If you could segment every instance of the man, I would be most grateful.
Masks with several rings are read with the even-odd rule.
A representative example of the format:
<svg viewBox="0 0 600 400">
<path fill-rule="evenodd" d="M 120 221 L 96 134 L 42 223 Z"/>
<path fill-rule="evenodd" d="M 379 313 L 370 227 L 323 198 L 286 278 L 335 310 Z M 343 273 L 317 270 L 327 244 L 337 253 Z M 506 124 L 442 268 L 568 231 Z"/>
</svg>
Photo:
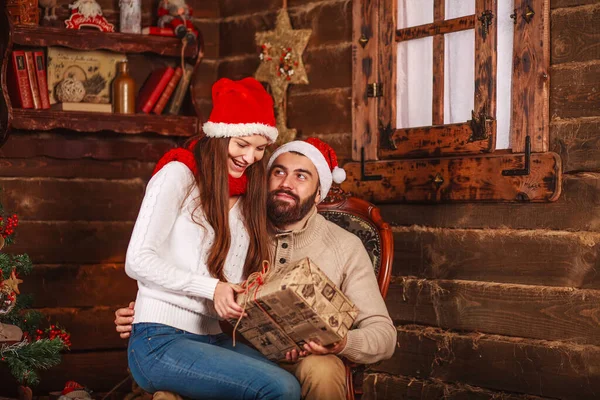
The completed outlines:
<svg viewBox="0 0 600 400">
<path fill-rule="evenodd" d="M 378 288 L 371 261 L 359 238 L 318 214 L 316 205 L 326 197 L 333 181 L 340 184 L 345 178 L 345 172 L 337 166 L 337 159 L 332 148 L 318 139 L 310 138 L 305 141 L 294 141 L 279 147 L 269 159 L 268 197 L 267 202 L 269 218 L 278 231 L 274 235 L 272 268 L 276 269 L 307 257 L 311 258 L 360 310 L 354 326 L 343 340 L 331 346 L 325 347 L 313 342 L 307 343 L 300 355 L 294 350 L 285 356 L 292 364 L 281 364 L 282 367 L 294 373 L 302 385 L 302 394 L 304 399 L 345 399 L 346 389 L 344 366 L 340 356 L 357 363 L 373 363 L 392 356 L 396 342 L 396 332 Z M 121 333 L 121 337 L 128 337 L 134 307 L 129 307 L 116 311 L 117 331 Z"/>
</svg>

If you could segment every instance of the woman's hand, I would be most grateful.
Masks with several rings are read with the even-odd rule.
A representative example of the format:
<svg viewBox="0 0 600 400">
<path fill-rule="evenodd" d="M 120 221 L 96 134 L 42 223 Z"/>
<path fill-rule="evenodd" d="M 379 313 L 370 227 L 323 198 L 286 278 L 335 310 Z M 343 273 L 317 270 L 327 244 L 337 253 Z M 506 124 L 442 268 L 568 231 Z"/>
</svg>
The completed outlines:
<svg viewBox="0 0 600 400">
<path fill-rule="evenodd" d="M 116 318 L 115 320 L 116 330 L 119 334 L 122 339 L 129 338 L 131 332 L 133 320 L 135 302 L 130 302 L 128 307 L 118 309 L 115 313 Z"/>
<path fill-rule="evenodd" d="M 235 302 L 235 293 L 240 293 L 244 291 L 244 289 L 238 285 L 225 282 L 218 282 L 214 294 L 214 305 L 217 312 L 220 317 L 227 320 L 239 318 L 243 312 L 243 308 Z"/>
</svg>

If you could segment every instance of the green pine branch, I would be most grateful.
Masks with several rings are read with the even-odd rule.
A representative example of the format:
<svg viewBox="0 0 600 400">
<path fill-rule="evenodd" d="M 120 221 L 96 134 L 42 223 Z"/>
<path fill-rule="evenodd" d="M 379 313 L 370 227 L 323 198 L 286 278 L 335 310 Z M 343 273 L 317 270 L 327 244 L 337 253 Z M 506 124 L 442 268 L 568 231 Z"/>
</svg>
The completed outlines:
<svg viewBox="0 0 600 400">
<path fill-rule="evenodd" d="M 39 383 L 38 371 L 47 369 L 59 364 L 61 359 L 60 353 L 65 347 L 64 343 L 59 338 L 54 339 L 43 339 L 29 343 L 30 342 L 24 341 L 11 345 L 2 345 L 0 348 L 0 357 L 7 363 L 11 373 L 19 383 L 28 386 L 33 386 Z"/>
</svg>

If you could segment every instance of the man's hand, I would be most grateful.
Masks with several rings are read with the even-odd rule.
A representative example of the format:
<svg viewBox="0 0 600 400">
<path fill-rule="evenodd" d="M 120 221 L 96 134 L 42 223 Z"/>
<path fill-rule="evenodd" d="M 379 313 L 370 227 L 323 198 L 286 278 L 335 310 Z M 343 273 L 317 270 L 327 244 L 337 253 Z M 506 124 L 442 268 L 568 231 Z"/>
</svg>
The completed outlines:
<svg viewBox="0 0 600 400">
<path fill-rule="evenodd" d="M 340 353 L 346 345 L 347 337 L 345 336 L 342 340 L 329 346 L 322 346 L 312 341 L 311 341 L 304 345 L 304 348 L 307 353 L 319 355 L 336 354 Z"/>
<path fill-rule="evenodd" d="M 115 312 L 116 320 L 115 318 L 116 330 L 122 339 L 130 338 L 130 333 L 132 329 L 135 302 L 130 302 L 128 307 L 119 309 Z"/>
<path fill-rule="evenodd" d="M 294 350 L 287 352 L 286 353 L 286 360 L 290 362 L 296 362 L 300 357 L 304 357 L 308 355 L 308 352 L 304 351 L 297 351 L 295 348 Z"/>
<path fill-rule="evenodd" d="M 214 303 L 215 309 L 220 317 L 227 320 L 240 318 L 244 310 L 235 300 L 235 293 L 242 293 L 244 290 L 241 286 L 225 282 L 218 282 L 218 283 L 215 289 L 214 298 Z"/>
</svg>

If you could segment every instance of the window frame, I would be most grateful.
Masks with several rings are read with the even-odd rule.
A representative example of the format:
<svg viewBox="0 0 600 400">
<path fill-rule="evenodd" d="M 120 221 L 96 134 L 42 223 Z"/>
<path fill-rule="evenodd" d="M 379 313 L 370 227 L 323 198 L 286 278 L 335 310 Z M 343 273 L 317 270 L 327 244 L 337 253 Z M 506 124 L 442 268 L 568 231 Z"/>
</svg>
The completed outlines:
<svg viewBox="0 0 600 400">
<path fill-rule="evenodd" d="M 557 201 L 562 189 L 562 168 L 560 155 L 548 151 L 549 135 L 549 76 L 550 46 L 549 36 L 550 0 L 515 0 L 515 9 L 511 16 L 515 21 L 511 95 L 510 149 L 496 150 L 494 144 L 489 151 L 467 148 L 458 136 L 451 136 L 451 125 L 414 128 L 432 134 L 429 138 L 446 145 L 427 149 L 418 140 L 414 140 L 407 154 L 395 153 L 390 139 L 396 135 L 396 36 L 397 0 L 355 0 L 353 4 L 352 159 L 358 161 L 344 164 L 348 177 L 341 189 L 375 203 L 424 202 L 470 202 L 474 201 L 503 202 L 542 202 Z M 452 152 L 452 140 L 457 142 L 458 151 Z M 479 3 L 492 0 L 475 0 Z"/>
<path fill-rule="evenodd" d="M 364 153 L 364 160 L 437 157 L 495 152 L 497 25 L 494 17 L 484 40 L 482 32 L 481 10 L 491 10 L 495 18 L 497 14 L 496 0 L 476 0 L 476 14 L 442 22 L 445 0 L 434 0 L 434 23 L 397 30 L 397 0 L 358 0 L 353 3 L 353 26 L 353 112 L 352 159 L 358 161 Z M 468 24 L 474 24 L 476 45 L 475 60 L 475 81 L 488 83 L 476 85 L 475 108 L 472 119 L 464 123 L 396 129 L 396 37 L 410 31 L 421 32 L 419 37 L 434 36 L 434 82 L 437 71 L 443 70 L 443 34 L 452 32 L 447 26 L 456 20 L 469 20 Z M 548 74 L 550 53 L 549 32 L 549 0 L 515 0 L 515 28 L 513 48 L 512 96 L 510 134 L 510 151 L 516 153 L 525 152 L 525 136 L 530 136 L 532 153 L 548 151 L 549 136 L 549 78 Z M 443 81 L 434 85 L 434 103 L 441 106 L 442 114 L 433 115 L 433 121 L 443 120 L 443 97 L 438 96 L 443 89 Z M 379 83 L 378 97 L 369 97 L 367 93 L 374 83 Z M 524 16 L 531 10 L 539 10 L 529 20 Z M 428 26 L 430 32 L 439 29 L 439 34 L 431 35 L 426 32 Z"/>
</svg>

